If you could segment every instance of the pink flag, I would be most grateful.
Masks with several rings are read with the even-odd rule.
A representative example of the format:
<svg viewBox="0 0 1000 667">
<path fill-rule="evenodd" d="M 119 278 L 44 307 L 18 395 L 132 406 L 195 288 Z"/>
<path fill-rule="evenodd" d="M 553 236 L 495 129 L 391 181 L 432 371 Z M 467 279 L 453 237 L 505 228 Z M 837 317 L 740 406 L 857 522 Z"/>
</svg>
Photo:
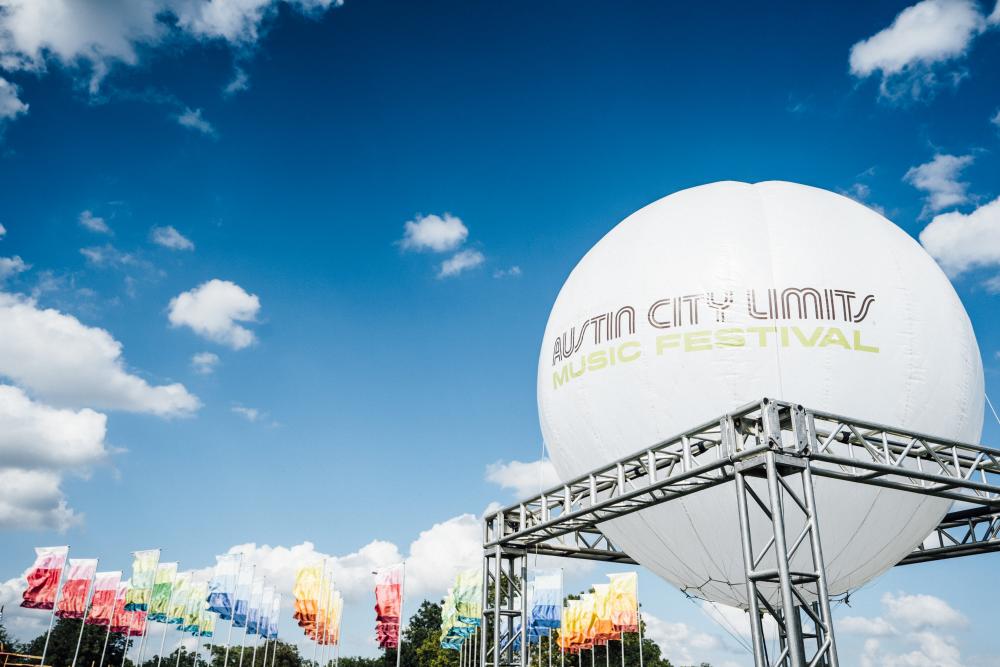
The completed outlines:
<svg viewBox="0 0 1000 667">
<path fill-rule="evenodd" d="M 376 577 L 375 593 L 376 601 L 375 609 L 376 615 L 376 640 L 381 648 L 390 648 L 398 646 L 402 600 L 402 566 L 397 566 L 377 572 Z"/>
<path fill-rule="evenodd" d="M 116 594 L 110 628 L 111 632 L 120 633 L 124 633 L 128 632 L 130 624 L 130 619 L 129 614 L 133 614 L 137 612 L 126 612 L 124 608 L 126 595 L 130 584 L 129 580 L 118 583 Z"/>
<path fill-rule="evenodd" d="M 27 587 L 23 594 L 22 607 L 48 610 L 52 610 L 55 604 L 60 578 L 67 559 L 69 548 L 65 546 L 55 547 L 36 548 L 36 559 L 33 565 L 26 575 L 27 581 Z"/>
<path fill-rule="evenodd" d="M 107 626 L 111 621 L 111 617 L 114 612 L 116 597 L 122 573 L 119 571 L 114 572 L 102 572 L 96 573 L 94 585 L 94 592 L 92 597 L 90 609 L 85 620 L 85 624 Z"/>
<path fill-rule="evenodd" d="M 97 559 L 69 559 L 69 563 L 64 580 L 56 614 L 59 618 L 80 619 L 84 618 L 90 587 L 96 571 L 98 563 Z"/>
</svg>

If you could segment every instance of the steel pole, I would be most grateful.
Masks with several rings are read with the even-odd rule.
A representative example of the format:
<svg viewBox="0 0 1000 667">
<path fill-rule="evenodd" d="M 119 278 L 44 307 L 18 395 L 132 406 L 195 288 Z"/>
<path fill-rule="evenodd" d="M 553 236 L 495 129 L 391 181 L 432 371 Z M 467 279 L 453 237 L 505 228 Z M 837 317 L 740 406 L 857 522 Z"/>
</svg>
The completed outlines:
<svg viewBox="0 0 1000 667">
<path fill-rule="evenodd" d="M 236 601 L 238 597 L 239 585 L 239 579 L 242 569 L 243 554 L 241 551 L 240 555 L 234 588 L 233 595 L 231 614 L 229 621 L 229 628 L 227 636 L 223 667 L 228 667 L 228 658 L 234 619 L 235 621 Z"/>
<path fill-rule="evenodd" d="M 247 623 L 249 620 L 249 606 L 252 602 L 251 597 L 253 593 L 253 589 L 255 578 L 255 572 L 256 564 L 252 564 L 252 573 L 250 583 L 250 589 L 248 597 L 248 601 L 247 616 L 244 620 L 243 633 L 241 640 L 239 667 L 242 667 L 245 643 L 247 635 Z M 235 622 L 236 610 L 236 604 L 234 600 L 233 619 Z"/>
<path fill-rule="evenodd" d="M 80 647 L 84 630 L 88 607 L 92 600 L 93 589 L 96 578 L 96 573 L 99 563 L 99 559 L 95 559 L 95 567 L 84 603 L 83 614 L 81 618 L 81 627 L 72 662 L 70 667 L 76 667 Z"/>
<path fill-rule="evenodd" d="M 45 667 L 45 661 L 56 610 L 61 597 L 63 578 L 69 563 L 69 546 L 67 545 L 64 563 L 60 571 L 60 575 L 57 583 L 56 594 L 54 600 L 48 628 L 46 634 L 46 639 L 44 644 L 40 667 Z"/>
<path fill-rule="evenodd" d="M 788 649 L 792 667 L 807 667 L 802 634 L 792 586 L 784 524 L 784 511 L 776 461 L 774 451 L 769 451 L 765 457 L 773 530 L 774 544 L 784 618 L 785 633 L 788 641 Z"/>
<path fill-rule="evenodd" d="M 819 527 L 811 468 L 808 463 L 802 473 L 802 478 L 806 505 L 810 515 L 809 520 L 811 522 L 810 535 L 811 546 L 813 551 L 814 563 L 818 577 L 818 584 L 820 615 L 824 628 L 819 634 L 826 634 L 822 639 L 828 646 L 829 667 L 839 667 L 839 660 L 837 652 L 829 596 L 827 579 L 819 532 Z M 820 645 L 820 653 L 824 649 Z"/>
</svg>

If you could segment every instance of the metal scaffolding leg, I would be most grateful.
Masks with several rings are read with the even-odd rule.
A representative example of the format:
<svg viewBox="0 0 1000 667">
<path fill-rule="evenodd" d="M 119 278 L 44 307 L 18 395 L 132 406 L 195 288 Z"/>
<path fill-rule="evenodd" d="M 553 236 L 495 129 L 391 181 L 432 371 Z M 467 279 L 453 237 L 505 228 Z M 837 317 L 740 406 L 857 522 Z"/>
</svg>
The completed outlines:
<svg viewBox="0 0 1000 667">
<path fill-rule="evenodd" d="M 793 408 L 780 415 L 776 406 L 765 403 L 762 424 L 769 451 L 736 465 L 735 478 L 754 658 L 757 667 L 839 667 L 834 639 L 826 577 L 817 523 L 813 483 L 809 461 L 803 454 L 807 424 L 800 408 Z M 767 654 L 763 623 L 765 614 L 771 616 L 778 628 L 779 653 L 774 661 Z M 779 417 L 790 418 L 795 436 L 793 445 L 786 447 L 782 445 Z M 763 535 L 753 535 L 751 519 L 762 515 L 771 529 Z M 735 446 L 736 426 L 724 420 L 723 431 Z M 788 534 L 789 524 L 803 526 L 795 535 Z M 766 540 L 758 552 L 755 548 L 755 537 Z M 751 479 L 761 480 L 765 484 L 751 485 Z M 798 521 L 788 521 L 796 513 Z"/>
<path fill-rule="evenodd" d="M 498 546 L 484 552 L 483 567 L 483 600 L 482 641 L 480 649 L 480 658 L 482 667 L 527 667 L 527 657 L 526 624 L 521 621 L 527 617 L 527 601 L 522 583 L 527 581 L 528 558 L 524 550 L 508 550 Z"/>
</svg>

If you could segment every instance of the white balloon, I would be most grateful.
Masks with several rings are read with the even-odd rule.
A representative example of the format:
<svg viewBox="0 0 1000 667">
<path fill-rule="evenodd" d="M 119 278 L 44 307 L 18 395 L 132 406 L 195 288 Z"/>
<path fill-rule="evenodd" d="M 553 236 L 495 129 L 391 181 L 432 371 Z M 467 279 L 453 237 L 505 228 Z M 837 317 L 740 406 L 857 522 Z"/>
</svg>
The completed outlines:
<svg viewBox="0 0 1000 667">
<path fill-rule="evenodd" d="M 538 403 L 542 432 L 561 478 L 569 479 L 766 396 L 861 419 L 968 442 L 977 442 L 982 431 L 984 386 L 980 354 L 969 318 L 946 276 L 914 240 L 880 214 L 848 198 L 823 190 L 786 182 L 719 182 L 678 192 L 637 211 L 613 229 L 585 255 L 567 279 L 550 313 L 538 365 Z M 712 601 L 746 607 L 746 595 L 735 491 L 727 484 L 603 524 L 602 530 L 637 561 L 685 591 Z M 950 507 L 947 500 L 817 478 L 816 497 L 830 590 L 833 595 L 857 588 L 894 565 L 930 533 Z"/>
</svg>

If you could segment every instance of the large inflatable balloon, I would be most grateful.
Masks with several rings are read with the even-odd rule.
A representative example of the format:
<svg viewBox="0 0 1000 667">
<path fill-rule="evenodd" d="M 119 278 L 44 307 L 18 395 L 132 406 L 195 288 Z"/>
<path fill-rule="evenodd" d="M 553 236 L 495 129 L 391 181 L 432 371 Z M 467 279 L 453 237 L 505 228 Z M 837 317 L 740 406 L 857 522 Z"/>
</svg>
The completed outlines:
<svg viewBox="0 0 1000 667">
<path fill-rule="evenodd" d="M 558 473 L 567 480 L 764 397 L 783 399 L 817 409 L 972 443 L 981 436 L 984 391 L 981 359 L 970 320 L 946 276 L 914 240 L 880 214 L 842 195 L 789 182 L 720 182 L 678 192 L 637 211 L 614 228 L 583 257 L 563 286 L 548 319 L 538 367 L 538 399 L 541 427 Z M 717 602 L 745 607 L 746 597 L 734 486 L 724 485 L 602 524 L 602 530 L 637 561 L 687 592 Z M 853 590 L 894 565 L 928 535 L 947 511 L 950 501 L 827 479 L 816 479 L 816 496 L 831 594 Z"/>
</svg>

